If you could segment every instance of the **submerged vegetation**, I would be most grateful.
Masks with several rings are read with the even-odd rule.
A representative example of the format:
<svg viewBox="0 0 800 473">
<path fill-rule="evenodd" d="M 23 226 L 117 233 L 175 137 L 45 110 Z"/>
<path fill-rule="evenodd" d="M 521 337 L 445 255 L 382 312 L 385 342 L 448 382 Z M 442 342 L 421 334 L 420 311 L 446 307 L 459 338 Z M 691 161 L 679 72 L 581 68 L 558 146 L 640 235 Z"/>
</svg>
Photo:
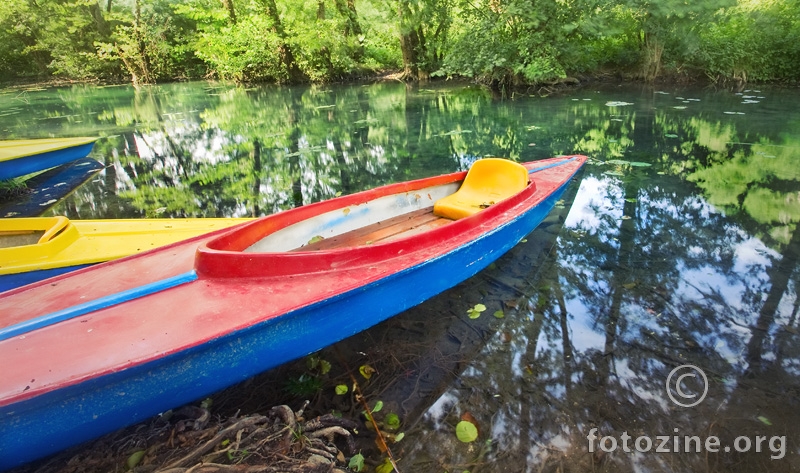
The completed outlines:
<svg viewBox="0 0 800 473">
<path fill-rule="evenodd" d="M 55 79 L 122 81 L 144 84 L 190 78 L 216 78 L 243 82 L 297 83 L 334 81 L 398 70 L 404 80 L 461 76 L 496 86 L 559 82 L 581 75 L 613 74 L 650 81 L 665 77 L 695 79 L 704 77 L 716 82 L 796 81 L 800 70 L 800 0 L 702 0 L 697 2 L 626 0 L 547 0 L 532 2 L 521 0 L 318 0 L 312 3 L 275 0 L 26 0 L 14 0 L 0 4 L 0 81 Z"/>
</svg>

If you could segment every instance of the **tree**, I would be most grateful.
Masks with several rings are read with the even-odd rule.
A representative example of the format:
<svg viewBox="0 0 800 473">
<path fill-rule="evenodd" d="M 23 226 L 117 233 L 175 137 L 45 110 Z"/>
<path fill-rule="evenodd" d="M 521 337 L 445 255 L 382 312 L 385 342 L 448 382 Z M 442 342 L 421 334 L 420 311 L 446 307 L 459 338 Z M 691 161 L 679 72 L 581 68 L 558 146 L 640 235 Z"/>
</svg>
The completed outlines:
<svg viewBox="0 0 800 473">
<path fill-rule="evenodd" d="M 697 43 L 698 32 L 710 22 L 714 13 L 722 8 L 734 5 L 737 0 L 706 0 L 691 2 L 680 0 L 662 0 L 654 3 L 649 0 L 621 0 L 620 4 L 628 8 L 639 21 L 640 35 L 639 41 L 642 54 L 641 67 L 641 77 L 648 81 L 652 81 L 661 74 L 664 53 L 680 56 L 681 51 L 692 47 L 691 42 Z"/>
<path fill-rule="evenodd" d="M 222 0 L 223 6 L 227 11 L 229 16 L 229 20 L 230 24 L 235 25 L 237 21 L 236 16 L 234 5 L 234 0 Z"/>
<path fill-rule="evenodd" d="M 272 31 L 280 38 L 282 42 L 279 47 L 279 54 L 282 62 L 288 74 L 288 80 L 292 83 L 300 82 L 307 77 L 299 68 L 295 60 L 295 56 L 292 47 L 287 41 L 288 37 L 282 23 L 275 0 L 261 0 L 266 10 L 268 17 L 272 23 Z"/>
<path fill-rule="evenodd" d="M 443 56 L 449 30 L 452 20 L 452 6 L 450 1 L 424 0 L 397 0 L 394 5 L 399 29 L 399 41 L 403 62 L 402 79 L 414 80 L 427 79 L 431 73 L 438 69 Z"/>
</svg>

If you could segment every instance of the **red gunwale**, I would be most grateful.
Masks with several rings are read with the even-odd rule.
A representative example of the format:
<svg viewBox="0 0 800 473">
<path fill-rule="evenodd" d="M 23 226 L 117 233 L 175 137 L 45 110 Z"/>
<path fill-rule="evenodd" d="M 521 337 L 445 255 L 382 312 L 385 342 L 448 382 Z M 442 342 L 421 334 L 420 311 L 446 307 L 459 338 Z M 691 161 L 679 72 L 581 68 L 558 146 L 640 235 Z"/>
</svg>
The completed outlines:
<svg viewBox="0 0 800 473">
<path fill-rule="evenodd" d="M 247 248 L 264 237 L 291 225 L 327 212 L 365 203 L 385 196 L 412 192 L 431 187 L 460 181 L 464 179 L 466 172 L 451 174 L 390 185 L 344 198 L 318 203 L 256 221 L 200 245 L 196 254 L 195 269 L 199 277 L 270 277 L 296 275 L 326 271 L 340 271 L 345 267 L 354 267 L 380 263 L 403 253 L 409 254 L 436 245 L 445 250 L 456 247 L 465 240 L 465 232 L 480 227 L 484 222 L 493 221 L 533 195 L 537 188 L 532 182 L 521 192 L 474 215 L 422 233 L 364 246 L 355 246 L 313 251 L 296 250 L 291 252 L 242 252 Z M 459 240 L 448 244 L 453 239 Z"/>
</svg>

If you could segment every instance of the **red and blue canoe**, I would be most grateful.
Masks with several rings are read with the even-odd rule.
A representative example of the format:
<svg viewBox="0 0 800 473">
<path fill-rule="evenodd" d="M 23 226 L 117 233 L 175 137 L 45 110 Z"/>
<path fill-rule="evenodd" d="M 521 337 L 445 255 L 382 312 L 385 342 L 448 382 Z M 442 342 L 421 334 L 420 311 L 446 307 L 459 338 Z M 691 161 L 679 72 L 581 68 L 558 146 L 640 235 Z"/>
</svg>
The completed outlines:
<svg viewBox="0 0 800 473">
<path fill-rule="evenodd" d="M 587 157 L 568 156 L 522 164 L 494 158 L 477 161 L 469 171 L 398 183 L 293 209 L 130 257 L 65 274 L 0 294 L 0 469 L 11 468 L 195 400 L 281 364 L 309 354 L 374 325 L 449 288 L 479 272 L 519 242 L 547 216 Z"/>
</svg>

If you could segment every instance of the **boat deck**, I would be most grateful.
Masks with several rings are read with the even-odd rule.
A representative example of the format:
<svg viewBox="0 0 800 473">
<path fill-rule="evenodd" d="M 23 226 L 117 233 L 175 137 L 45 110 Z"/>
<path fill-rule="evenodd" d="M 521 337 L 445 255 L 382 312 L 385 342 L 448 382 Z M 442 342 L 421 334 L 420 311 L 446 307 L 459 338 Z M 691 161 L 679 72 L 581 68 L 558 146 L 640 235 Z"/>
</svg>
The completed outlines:
<svg viewBox="0 0 800 473">
<path fill-rule="evenodd" d="M 452 220 L 434 215 L 432 207 L 428 207 L 391 218 L 332 237 L 327 238 L 304 245 L 291 251 L 316 251 L 367 245 L 380 242 L 385 242 L 409 236 L 442 226 L 452 222 Z"/>
</svg>

